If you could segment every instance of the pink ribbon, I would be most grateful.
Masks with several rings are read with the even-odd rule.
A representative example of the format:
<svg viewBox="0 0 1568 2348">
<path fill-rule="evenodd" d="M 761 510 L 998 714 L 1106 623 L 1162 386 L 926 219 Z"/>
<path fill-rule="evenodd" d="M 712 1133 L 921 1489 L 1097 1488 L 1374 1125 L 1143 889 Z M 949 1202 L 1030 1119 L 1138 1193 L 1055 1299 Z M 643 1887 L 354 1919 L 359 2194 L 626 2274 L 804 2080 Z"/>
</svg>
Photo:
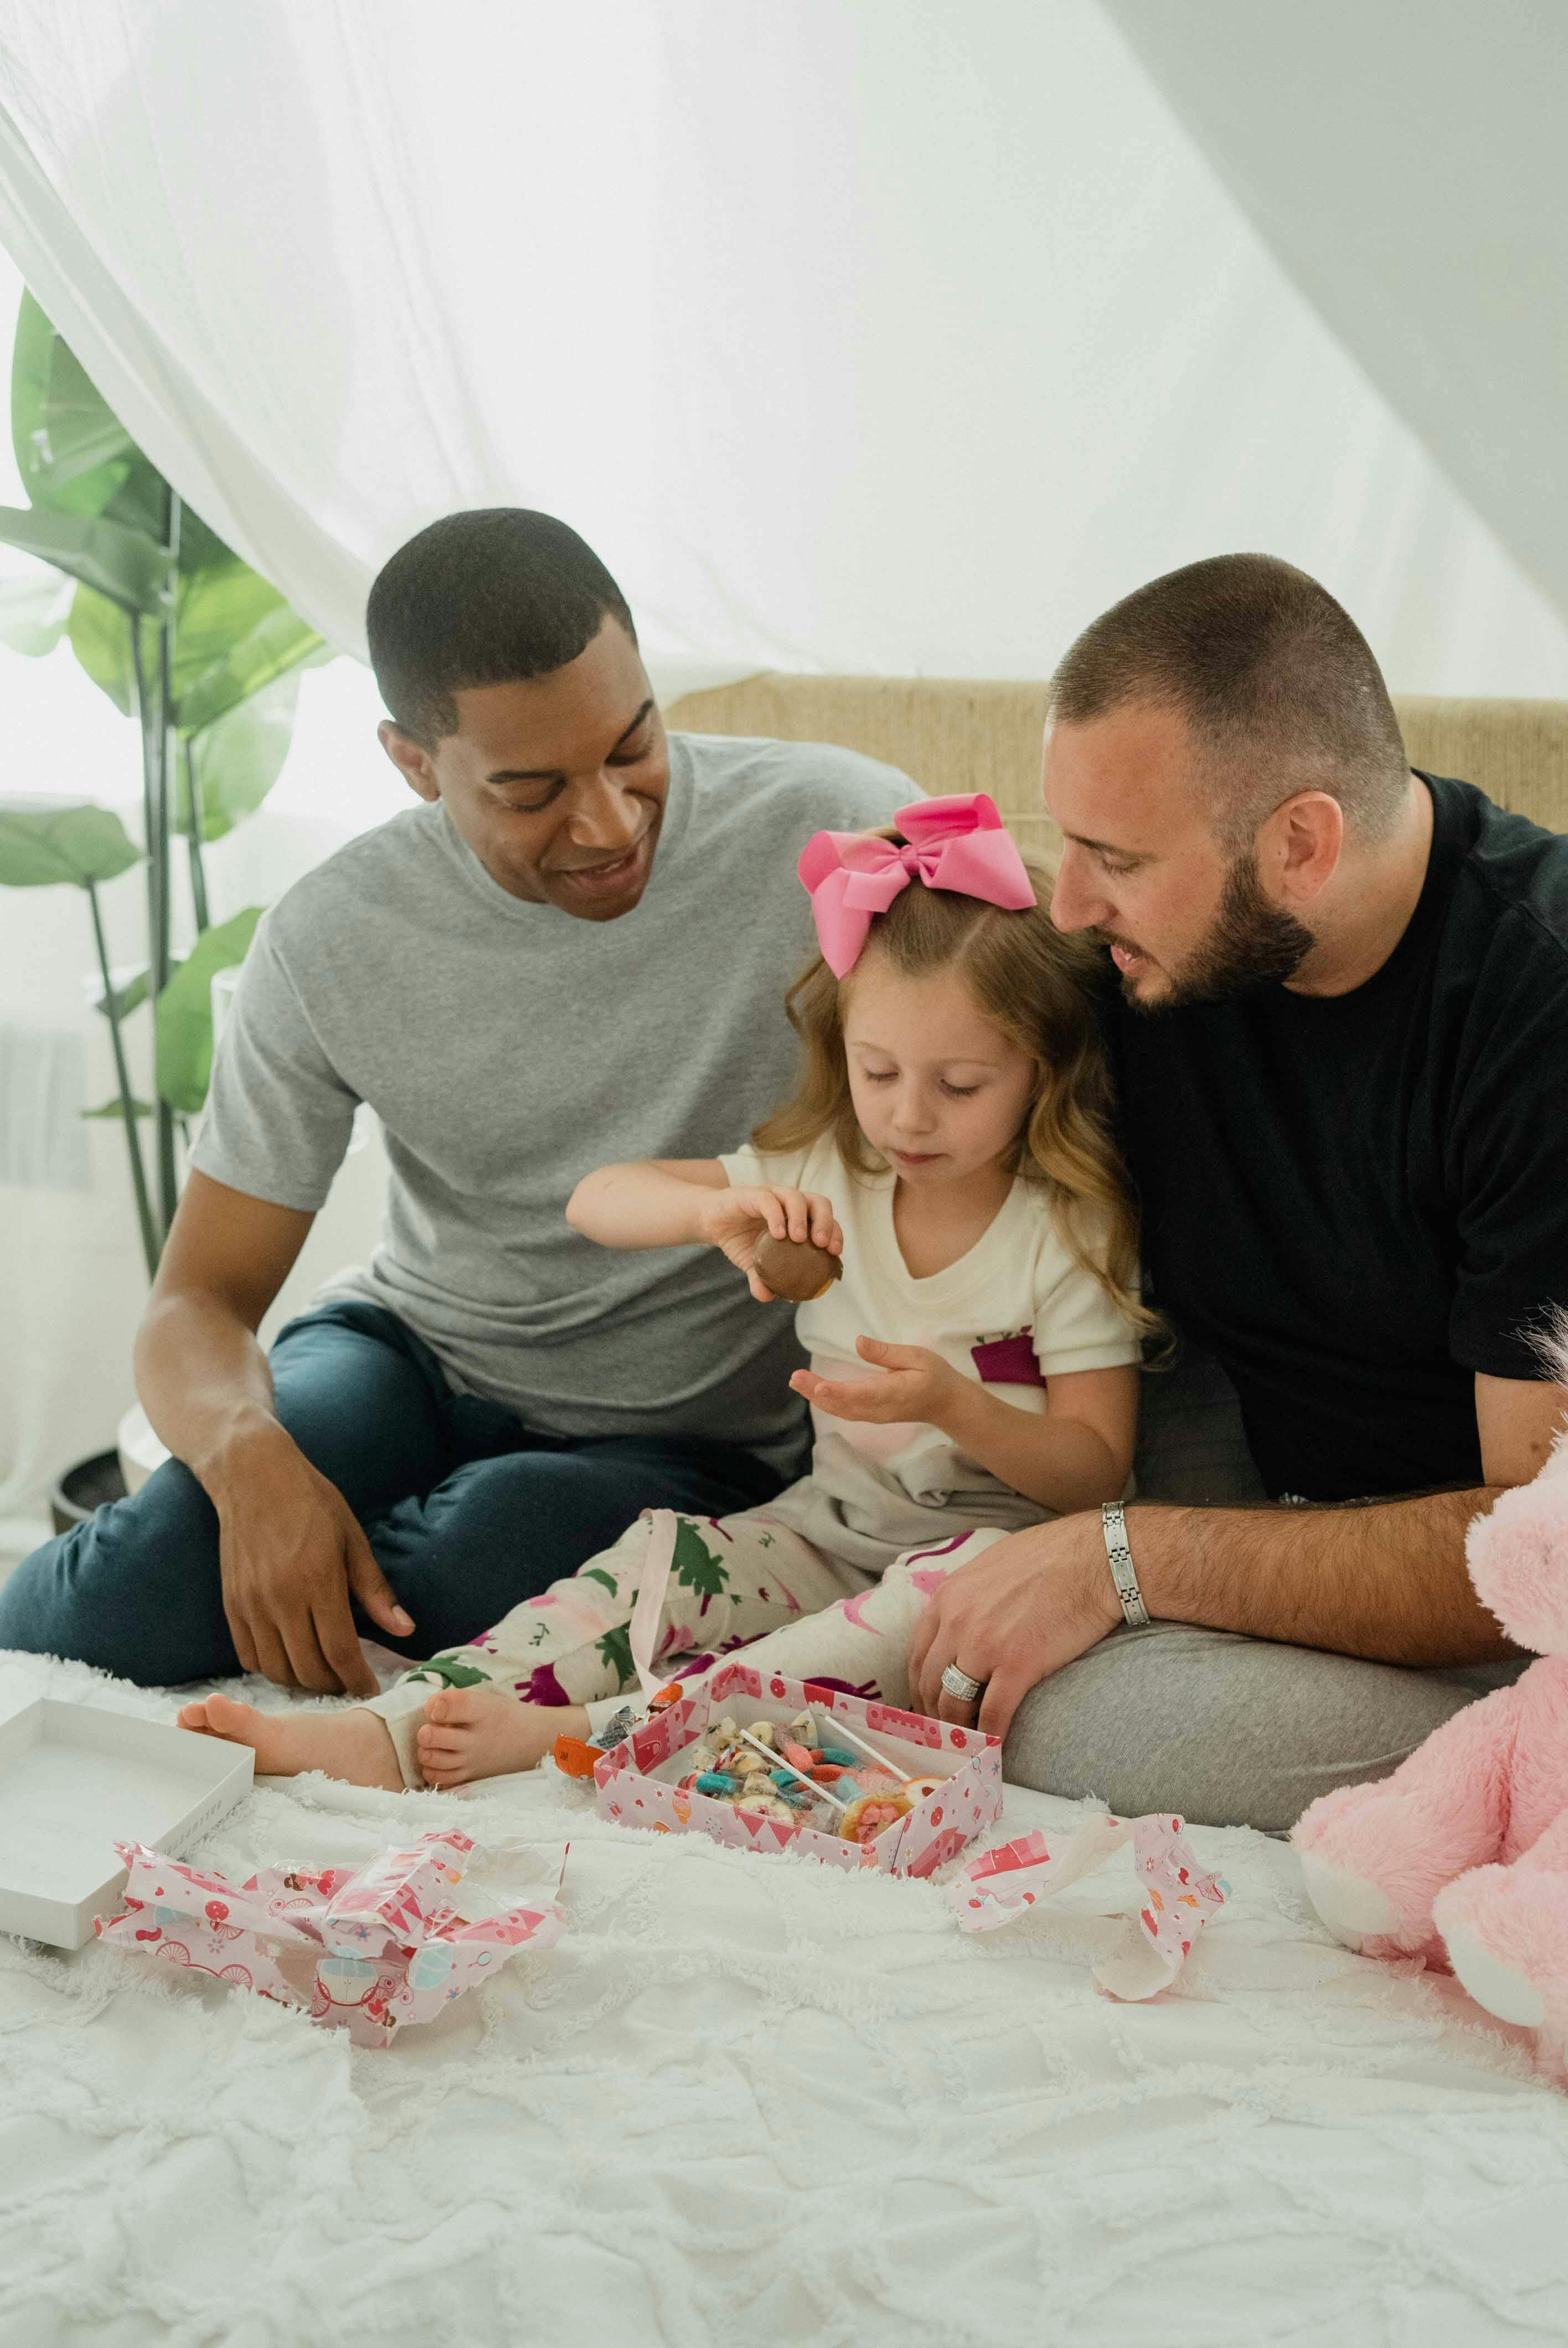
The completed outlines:
<svg viewBox="0 0 1568 2348">
<path fill-rule="evenodd" d="M 843 978 L 860 957 L 874 917 L 886 911 L 914 878 L 927 887 L 968 895 L 1006 910 L 1024 910 L 1038 902 L 1019 852 L 989 796 L 977 793 L 921 800 L 898 811 L 893 822 L 905 838 L 905 846 L 866 834 L 819 830 L 807 843 L 798 862 L 799 878 L 811 895 L 814 919 L 824 958 L 836 977 Z"/>
<path fill-rule="evenodd" d="M 1184 1822 L 1179 1816 L 1149 1814 L 1129 1821 L 1102 1813 L 1082 1814 L 1063 1841 L 1037 1829 L 973 1859 L 946 1889 L 961 1931 L 984 1931 L 1009 1924 L 1102 1865 L 1105 1859 L 1132 1840 L 1140 1897 L 1136 1916 L 1125 1918 L 1117 1939 L 1097 1963 L 1093 1975 L 1100 1988 L 1116 1999 L 1142 2001 L 1173 1983 L 1202 1928 L 1225 1902 L 1231 1889 L 1225 1879 L 1202 1867 L 1182 1833 Z"/>
</svg>

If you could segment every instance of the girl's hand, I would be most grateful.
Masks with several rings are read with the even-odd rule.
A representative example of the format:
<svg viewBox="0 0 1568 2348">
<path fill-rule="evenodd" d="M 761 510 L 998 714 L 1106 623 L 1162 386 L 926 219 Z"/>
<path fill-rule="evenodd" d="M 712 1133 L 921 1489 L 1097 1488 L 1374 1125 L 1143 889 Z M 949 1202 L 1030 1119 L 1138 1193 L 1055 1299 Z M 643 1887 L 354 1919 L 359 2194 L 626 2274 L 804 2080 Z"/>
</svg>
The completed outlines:
<svg viewBox="0 0 1568 2348">
<path fill-rule="evenodd" d="M 719 1248 L 747 1277 L 752 1295 L 761 1303 L 774 1302 L 774 1292 L 764 1283 L 753 1269 L 754 1249 L 764 1236 L 812 1242 L 835 1256 L 843 1253 L 843 1235 L 827 1198 L 787 1188 L 741 1185 L 705 1194 L 702 1213 L 702 1236 L 707 1242 Z"/>
<path fill-rule="evenodd" d="M 972 1384 L 937 1353 L 925 1348 L 891 1344 L 863 1336 L 856 1344 L 860 1358 L 877 1366 L 883 1374 L 867 1379 L 828 1380 L 809 1370 L 794 1373 L 789 1384 L 815 1407 L 846 1420 L 877 1424 L 919 1422 L 943 1427 L 955 1405 L 963 1403 Z"/>
</svg>

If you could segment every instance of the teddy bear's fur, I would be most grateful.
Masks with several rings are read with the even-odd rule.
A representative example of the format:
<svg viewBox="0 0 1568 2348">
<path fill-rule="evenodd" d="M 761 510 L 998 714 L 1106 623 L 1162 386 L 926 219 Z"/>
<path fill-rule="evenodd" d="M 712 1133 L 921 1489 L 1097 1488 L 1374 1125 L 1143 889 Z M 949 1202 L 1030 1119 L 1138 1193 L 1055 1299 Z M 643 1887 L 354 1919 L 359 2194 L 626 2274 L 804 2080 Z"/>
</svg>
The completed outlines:
<svg viewBox="0 0 1568 2348">
<path fill-rule="evenodd" d="M 1322 1919 L 1341 1940 L 1372 1956 L 1419 1955 L 1452 1970 L 1477 2002 L 1506 2021 L 1534 2025 L 1542 2067 L 1568 2085 L 1568 1428 L 1532 1482 L 1509 1490 L 1469 1528 L 1467 1559 L 1475 1590 L 1515 1643 L 1540 1655 L 1514 1684 L 1458 1712 L 1386 1781 L 1331 1792 L 1308 1807 L 1293 1833 L 1309 1893 Z M 1552 1345 L 1552 1375 L 1568 1385 L 1568 1325 Z"/>
</svg>

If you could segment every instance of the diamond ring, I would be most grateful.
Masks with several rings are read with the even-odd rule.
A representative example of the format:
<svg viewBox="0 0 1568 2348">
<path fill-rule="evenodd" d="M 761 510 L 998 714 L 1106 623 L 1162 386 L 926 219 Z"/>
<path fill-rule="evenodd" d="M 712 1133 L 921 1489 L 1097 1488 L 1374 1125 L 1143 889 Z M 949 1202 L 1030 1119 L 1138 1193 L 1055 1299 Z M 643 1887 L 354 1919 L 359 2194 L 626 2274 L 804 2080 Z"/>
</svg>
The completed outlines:
<svg viewBox="0 0 1568 2348">
<path fill-rule="evenodd" d="M 982 1692 L 985 1683 L 970 1676 L 953 1663 L 944 1668 L 940 1681 L 941 1688 L 957 1702 L 967 1704 L 976 1701 Z"/>
</svg>

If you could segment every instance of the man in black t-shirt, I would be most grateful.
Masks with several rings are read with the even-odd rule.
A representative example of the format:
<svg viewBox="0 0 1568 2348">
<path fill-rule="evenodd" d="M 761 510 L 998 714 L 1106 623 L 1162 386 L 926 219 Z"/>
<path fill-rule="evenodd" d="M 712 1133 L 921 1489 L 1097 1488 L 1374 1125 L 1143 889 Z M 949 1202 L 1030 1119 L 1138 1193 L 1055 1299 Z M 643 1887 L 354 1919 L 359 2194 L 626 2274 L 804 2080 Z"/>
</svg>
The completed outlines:
<svg viewBox="0 0 1568 2348">
<path fill-rule="evenodd" d="M 1180 1807 L 1184 1739 L 1204 1741 L 1208 1787 L 1216 1735 L 1251 1753 L 1211 1807 L 1276 1826 L 1328 1783 L 1384 1773 L 1428 1730 L 1436 1673 L 1439 1716 L 1474 1692 L 1452 1673 L 1515 1657 L 1467 1579 L 1463 1537 L 1472 1517 L 1541 1467 L 1568 1402 L 1539 1347 L 1553 1313 L 1568 1307 L 1568 842 L 1497 808 L 1470 785 L 1410 772 L 1382 677 L 1355 623 L 1316 582 L 1272 558 L 1235 555 L 1193 565 L 1138 591 L 1084 632 L 1054 678 L 1042 781 L 1064 840 L 1053 917 L 1104 942 L 1124 1148 L 1142 1202 L 1150 1298 L 1229 1375 L 1263 1490 L 1284 1509 L 1128 1506 L 1124 1525 L 1076 1516 L 1009 1539 L 954 1576 L 927 1610 L 916 1640 L 914 1683 L 926 1705 L 1001 1734 L 1037 1682 L 1027 1781 Z M 1159 1652 L 1182 1696 L 1151 1729 L 1150 1660 L 1143 1612 L 1190 1635 Z M 1308 1713 L 1327 1701 L 1366 1715 L 1335 1762 Z M 1041 1722 L 1071 1720 L 1077 1750 L 1040 1763 Z M 1129 1737 L 1163 1779 L 1118 1780 Z M 1274 1788 L 1248 1808 L 1247 1770 Z"/>
</svg>

